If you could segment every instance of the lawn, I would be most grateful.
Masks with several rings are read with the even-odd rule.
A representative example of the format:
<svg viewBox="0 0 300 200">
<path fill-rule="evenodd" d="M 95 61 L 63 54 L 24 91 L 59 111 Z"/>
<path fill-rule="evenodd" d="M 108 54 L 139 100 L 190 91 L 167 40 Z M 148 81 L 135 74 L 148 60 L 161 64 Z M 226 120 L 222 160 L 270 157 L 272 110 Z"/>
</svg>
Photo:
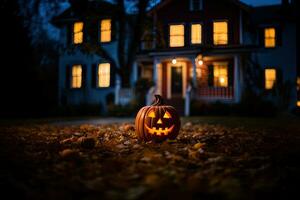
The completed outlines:
<svg viewBox="0 0 300 200">
<path fill-rule="evenodd" d="M 176 140 L 166 141 L 162 143 L 139 142 L 135 134 L 133 124 L 89 124 L 87 120 L 84 124 L 73 123 L 68 125 L 48 123 L 44 120 L 39 123 L 27 121 L 23 123 L 4 122 L 0 123 L 0 143 L 1 169 L 0 173 L 2 194 L 8 194 L 10 198 L 23 199 L 147 199 L 277 199 L 292 199 L 293 195 L 299 194 L 300 168 L 300 119 L 295 117 L 267 118 L 207 117 L 182 118 L 182 127 L 179 135 Z"/>
</svg>

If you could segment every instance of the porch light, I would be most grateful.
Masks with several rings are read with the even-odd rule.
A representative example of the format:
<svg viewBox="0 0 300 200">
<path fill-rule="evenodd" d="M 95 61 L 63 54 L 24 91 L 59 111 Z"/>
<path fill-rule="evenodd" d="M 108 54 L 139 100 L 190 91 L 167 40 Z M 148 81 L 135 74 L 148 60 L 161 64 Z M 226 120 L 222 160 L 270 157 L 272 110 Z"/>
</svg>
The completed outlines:
<svg viewBox="0 0 300 200">
<path fill-rule="evenodd" d="M 177 62 L 176 58 L 173 58 L 172 60 L 172 64 L 176 64 Z"/>
<path fill-rule="evenodd" d="M 300 107 L 300 101 L 297 101 L 297 107 Z"/>
<path fill-rule="evenodd" d="M 199 59 L 201 60 L 198 60 L 198 65 L 202 66 L 203 64 L 203 60 Z"/>
</svg>

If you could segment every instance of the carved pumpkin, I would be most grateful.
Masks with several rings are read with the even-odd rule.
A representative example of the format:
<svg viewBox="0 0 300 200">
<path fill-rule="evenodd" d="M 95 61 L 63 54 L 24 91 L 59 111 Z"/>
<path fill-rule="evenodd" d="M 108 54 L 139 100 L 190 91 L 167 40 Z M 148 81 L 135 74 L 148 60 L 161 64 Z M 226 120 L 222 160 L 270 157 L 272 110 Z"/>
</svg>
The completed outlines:
<svg viewBox="0 0 300 200">
<path fill-rule="evenodd" d="M 180 127 L 180 119 L 175 108 L 171 106 L 165 105 L 163 103 L 163 98 L 159 95 L 155 95 L 155 102 L 150 106 L 146 106 L 140 109 L 136 117 L 135 122 L 135 131 L 139 139 L 145 141 L 151 141 L 149 140 L 158 141 L 162 141 L 166 139 L 175 139 L 179 133 Z"/>
</svg>

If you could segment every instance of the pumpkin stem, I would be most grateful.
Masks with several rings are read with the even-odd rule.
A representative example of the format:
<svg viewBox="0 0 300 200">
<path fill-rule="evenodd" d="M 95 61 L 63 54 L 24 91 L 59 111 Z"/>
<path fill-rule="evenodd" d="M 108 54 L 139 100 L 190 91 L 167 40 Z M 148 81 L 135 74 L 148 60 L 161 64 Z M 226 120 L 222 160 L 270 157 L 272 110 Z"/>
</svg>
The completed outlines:
<svg viewBox="0 0 300 200">
<path fill-rule="evenodd" d="M 164 100 L 163 100 L 162 96 L 161 96 L 157 94 L 155 95 L 153 96 L 155 96 L 155 100 L 153 104 L 151 105 L 154 106 L 159 106 L 164 104 Z"/>
</svg>

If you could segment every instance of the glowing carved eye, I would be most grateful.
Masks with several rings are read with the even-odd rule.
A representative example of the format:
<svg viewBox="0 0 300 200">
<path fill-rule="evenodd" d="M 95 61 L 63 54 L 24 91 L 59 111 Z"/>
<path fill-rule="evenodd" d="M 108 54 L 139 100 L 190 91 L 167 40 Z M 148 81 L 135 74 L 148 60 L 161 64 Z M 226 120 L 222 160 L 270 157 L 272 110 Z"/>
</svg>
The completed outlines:
<svg viewBox="0 0 300 200">
<path fill-rule="evenodd" d="M 167 118 L 167 119 L 171 118 L 171 114 L 167 111 L 166 112 L 163 117 L 163 118 Z"/>
<path fill-rule="evenodd" d="M 150 114 L 149 112 L 148 117 L 153 118 L 155 118 L 155 112 L 154 111 L 150 111 Z"/>
</svg>

